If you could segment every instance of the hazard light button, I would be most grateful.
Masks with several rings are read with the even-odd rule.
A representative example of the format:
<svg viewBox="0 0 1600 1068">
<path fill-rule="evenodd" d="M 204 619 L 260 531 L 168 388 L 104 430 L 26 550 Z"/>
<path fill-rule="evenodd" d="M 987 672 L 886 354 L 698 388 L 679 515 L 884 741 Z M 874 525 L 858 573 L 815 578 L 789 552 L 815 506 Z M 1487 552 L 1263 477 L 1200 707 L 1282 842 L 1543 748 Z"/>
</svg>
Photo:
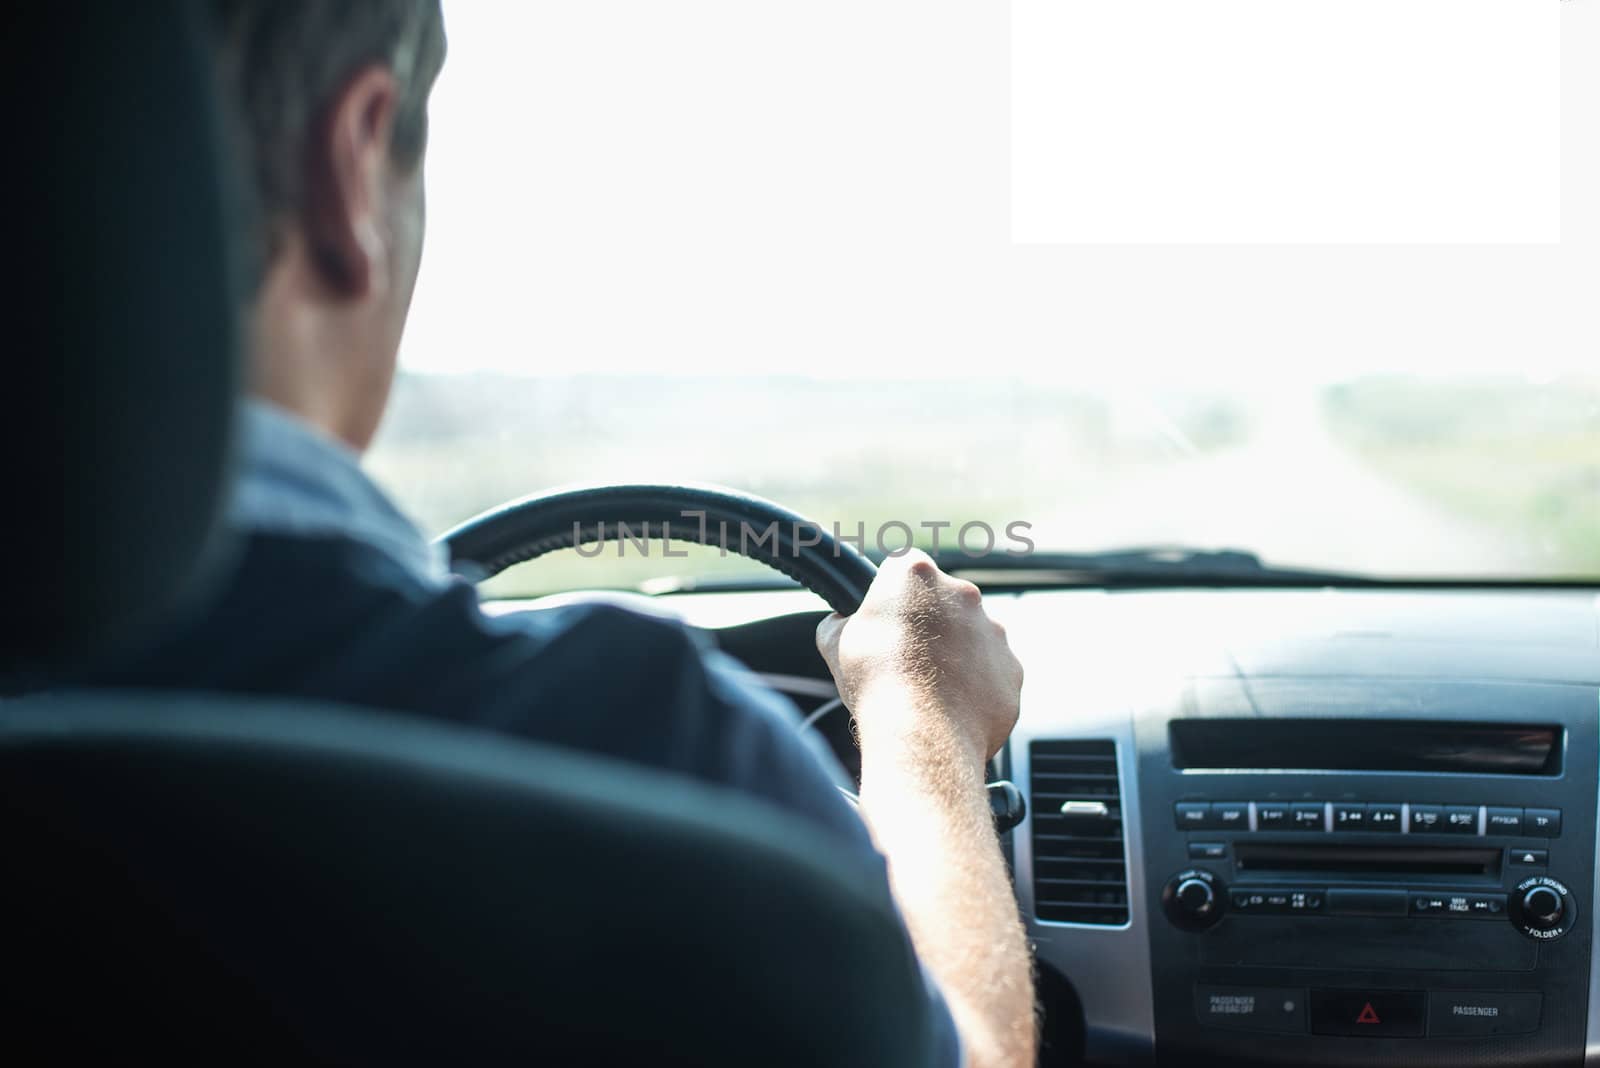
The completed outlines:
<svg viewBox="0 0 1600 1068">
<path fill-rule="evenodd" d="M 1421 1037 L 1424 1032 L 1426 994 L 1419 991 L 1317 989 L 1310 992 L 1310 1027 L 1314 1033 L 1343 1036 L 1392 1037 Z"/>
</svg>

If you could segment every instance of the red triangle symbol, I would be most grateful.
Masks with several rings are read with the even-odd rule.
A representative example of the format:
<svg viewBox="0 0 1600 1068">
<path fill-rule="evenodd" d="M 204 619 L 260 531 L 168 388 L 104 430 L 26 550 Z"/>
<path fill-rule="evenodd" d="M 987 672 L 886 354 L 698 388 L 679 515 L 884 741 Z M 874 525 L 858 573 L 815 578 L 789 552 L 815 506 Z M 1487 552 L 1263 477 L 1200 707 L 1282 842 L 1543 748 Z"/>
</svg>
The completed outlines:
<svg viewBox="0 0 1600 1068">
<path fill-rule="evenodd" d="M 1357 1018 L 1356 1023 L 1363 1024 L 1377 1024 L 1381 1022 L 1379 1017 L 1370 1001 L 1365 1004 L 1363 1009 Z"/>
</svg>

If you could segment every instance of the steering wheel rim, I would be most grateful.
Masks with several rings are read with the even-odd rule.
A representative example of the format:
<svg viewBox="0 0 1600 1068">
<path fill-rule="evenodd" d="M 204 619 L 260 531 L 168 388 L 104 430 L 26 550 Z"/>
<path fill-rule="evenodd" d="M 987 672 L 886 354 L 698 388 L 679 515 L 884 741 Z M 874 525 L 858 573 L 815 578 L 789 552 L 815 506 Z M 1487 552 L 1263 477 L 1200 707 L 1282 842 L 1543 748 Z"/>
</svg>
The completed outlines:
<svg viewBox="0 0 1600 1068">
<path fill-rule="evenodd" d="M 687 484 L 630 484 L 566 487 L 536 494 L 489 510 L 448 531 L 439 540 L 448 550 L 453 571 L 478 583 L 514 565 L 563 549 L 612 541 L 624 536 L 658 542 L 664 539 L 718 547 L 776 569 L 823 598 L 836 613 L 851 615 L 859 606 L 876 573 L 876 566 L 861 552 L 815 522 L 762 497 L 725 487 Z"/>
</svg>

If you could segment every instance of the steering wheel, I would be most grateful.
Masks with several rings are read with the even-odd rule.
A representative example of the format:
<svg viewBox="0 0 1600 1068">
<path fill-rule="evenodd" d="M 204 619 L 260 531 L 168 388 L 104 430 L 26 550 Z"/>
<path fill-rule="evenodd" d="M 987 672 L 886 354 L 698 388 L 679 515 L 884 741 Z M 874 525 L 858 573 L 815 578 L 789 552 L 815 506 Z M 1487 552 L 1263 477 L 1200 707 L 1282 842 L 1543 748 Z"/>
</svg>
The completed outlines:
<svg viewBox="0 0 1600 1068">
<path fill-rule="evenodd" d="M 876 566 L 854 547 L 846 544 L 820 525 L 765 499 L 738 491 L 714 486 L 640 484 L 569 488 L 531 496 L 483 513 L 446 533 L 441 540 L 448 549 L 453 570 L 472 581 L 483 581 L 514 565 L 557 550 L 627 538 L 642 541 L 677 540 L 718 547 L 772 567 L 823 598 L 833 610 L 845 616 L 859 607 L 876 573 Z"/>
<path fill-rule="evenodd" d="M 441 536 L 455 573 L 478 583 L 513 566 L 561 549 L 628 538 L 678 540 L 719 547 L 773 567 L 823 598 L 834 611 L 848 616 L 858 609 L 876 573 L 876 566 L 860 552 L 814 522 L 756 495 L 714 486 L 640 484 L 569 488 L 531 496 L 478 515 Z M 1005 833 L 1020 823 L 1026 810 L 1021 792 L 1008 780 L 988 783 L 988 796 L 998 832 Z"/>
</svg>

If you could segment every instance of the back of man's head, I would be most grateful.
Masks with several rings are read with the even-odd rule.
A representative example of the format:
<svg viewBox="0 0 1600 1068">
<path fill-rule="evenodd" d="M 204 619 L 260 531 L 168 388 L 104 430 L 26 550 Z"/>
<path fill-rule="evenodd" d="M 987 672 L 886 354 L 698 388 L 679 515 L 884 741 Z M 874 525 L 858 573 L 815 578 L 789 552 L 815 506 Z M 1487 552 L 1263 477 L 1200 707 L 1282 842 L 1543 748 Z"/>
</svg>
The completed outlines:
<svg viewBox="0 0 1600 1068">
<path fill-rule="evenodd" d="M 426 143 L 428 95 L 444 60 L 444 34 L 439 0 L 209 0 L 215 51 L 232 141 L 253 202 L 253 235 L 264 264 L 281 240 L 282 227 L 304 207 L 307 138 L 349 80 L 365 66 L 380 64 L 392 71 L 400 91 L 391 144 L 396 165 L 409 169 L 419 166 Z"/>
<path fill-rule="evenodd" d="M 245 244 L 255 281 L 250 340 L 254 392 L 359 450 L 370 442 L 386 400 L 420 256 L 423 218 L 421 164 L 427 138 L 427 97 L 444 60 L 445 40 L 439 0 L 208 0 L 212 39 L 227 126 L 247 195 L 237 237 Z"/>
</svg>

